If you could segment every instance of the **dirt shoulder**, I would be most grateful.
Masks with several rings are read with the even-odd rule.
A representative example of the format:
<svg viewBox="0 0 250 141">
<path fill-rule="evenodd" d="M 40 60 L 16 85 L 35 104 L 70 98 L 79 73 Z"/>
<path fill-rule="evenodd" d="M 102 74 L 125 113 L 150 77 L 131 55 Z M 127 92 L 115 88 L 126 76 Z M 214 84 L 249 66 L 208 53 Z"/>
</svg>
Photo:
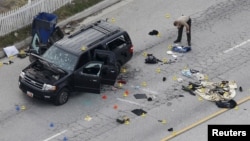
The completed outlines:
<svg viewBox="0 0 250 141">
<path fill-rule="evenodd" d="M 0 0 L 0 13 L 3 13 L 16 8 L 20 7 L 24 5 L 29 1 L 27 0 Z"/>
</svg>

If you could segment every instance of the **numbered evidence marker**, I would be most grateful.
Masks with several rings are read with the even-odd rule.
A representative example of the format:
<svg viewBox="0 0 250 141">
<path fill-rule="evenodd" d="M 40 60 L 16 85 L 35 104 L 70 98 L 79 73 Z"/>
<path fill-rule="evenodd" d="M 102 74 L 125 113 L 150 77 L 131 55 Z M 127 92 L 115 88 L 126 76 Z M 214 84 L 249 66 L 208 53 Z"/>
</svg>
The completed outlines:
<svg viewBox="0 0 250 141">
<path fill-rule="evenodd" d="M 88 115 L 84 118 L 85 121 L 89 121 L 93 119 Z"/>
<path fill-rule="evenodd" d="M 163 63 L 167 63 L 168 62 L 167 58 L 163 58 L 162 61 Z"/>
<path fill-rule="evenodd" d="M 168 13 L 166 13 L 165 15 L 165 19 L 166 17 L 167 19 L 170 18 L 170 14 Z"/>
<path fill-rule="evenodd" d="M 142 84 L 141 85 L 145 87 L 147 86 L 147 83 L 146 82 L 142 82 Z"/>
<path fill-rule="evenodd" d="M 115 18 L 111 18 L 111 22 L 114 23 L 116 22 L 116 19 Z"/>
<path fill-rule="evenodd" d="M 158 67 L 156 70 L 157 73 L 160 73 L 161 71 L 160 67 L 159 69 Z"/>
<path fill-rule="evenodd" d="M 147 52 L 143 52 L 143 56 L 146 57 L 147 57 Z"/>
</svg>

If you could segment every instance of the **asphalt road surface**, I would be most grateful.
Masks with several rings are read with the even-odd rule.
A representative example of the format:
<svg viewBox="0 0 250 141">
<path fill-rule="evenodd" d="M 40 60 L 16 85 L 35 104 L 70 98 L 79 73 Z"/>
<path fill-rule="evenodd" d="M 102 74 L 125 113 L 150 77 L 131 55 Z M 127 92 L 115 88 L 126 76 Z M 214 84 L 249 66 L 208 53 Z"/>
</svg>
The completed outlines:
<svg viewBox="0 0 250 141">
<path fill-rule="evenodd" d="M 0 68 L 0 86 L 1 90 L 0 109 L 0 141 L 7 141 L 13 140 L 26 141 L 104 141 L 160 141 L 169 140 L 173 141 L 196 140 L 207 140 L 207 124 L 250 124 L 249 115 L 249 87 L 250 51 L 248 47 L 250 43 L 249 14 L 250 0 L 213 0 L 209 1 L 199 0 L 182 1 L 150 0 L 124 0 L 82 21 L 81 25 L 100 19 L 107 19 L 111 22 L 122 27 L 128 31 L 134 44 L 135 55 L 131 61 L 125 65 L 122 74 L 128 83 L 121 86 L 117 85 L 117 89 L 105 86 L 100 95 L 88 93 L 75 93 L 65 105 L 55 106 L 49 102 L 30 98 L 21 92 L 18 87 L 18 76 L 22 69 L 29 64 L 28 58 L 22 59 L 16 58 L 2 58 L 0 62 L 7 62 L 11 59 L 14 63 L 7 65 L 3 64 Z M 182 75 L 181 71 L 186 68 L 195 69 L 206 75 L 209 81 L 235 80 L 238 86 L 243 88 L 242 92 L 238 91 L 234 100 L 238 102 L 238 106 L 233 109 L 226 109 L 218 108 L 214 102 L 205 100 L 181 90 L 181 86 L 186 84 L 190 81 L 197 81 L 195 77 L 188 78 Z M 177 29 L 173 26 L 172 22 L 182 14 L 192 16 L 192 51 L 183 54 L 176 53 L 177 59 L 166 53 L 177 36 Z M 151 54 L 162 60 L 175 61 L 170 64 L 159 63 L 155 64 L 145 64 L 145 54 Z M 130 118 L 129 124 L 120 124 L 116 122 L 117 118 L 124 115 Z M 151 102 L 146 99 L 136 99 L 133 94 L 145 94 L 153 100 Z M 142 109 L 148 113 L 139 116 L 130 112 L 135 109 Z M 160 34 L 156 36 L 151 36 L 147 33 L 156 29 Z M 182 45 L 187 45 L 185 31 L 182 40 Z M 182 78 L 184 82 L 178 82 L 177 78 Z M 164 76 L 167 81 L 162 81 Z M 128 95 L 123 94 L 128 91 Z"/>
</svg>

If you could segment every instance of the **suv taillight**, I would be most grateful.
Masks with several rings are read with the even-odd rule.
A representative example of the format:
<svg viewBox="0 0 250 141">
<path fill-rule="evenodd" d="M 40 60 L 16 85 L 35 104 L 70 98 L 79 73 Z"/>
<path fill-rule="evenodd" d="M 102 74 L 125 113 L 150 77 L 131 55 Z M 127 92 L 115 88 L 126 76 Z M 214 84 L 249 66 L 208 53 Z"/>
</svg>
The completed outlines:
<svg viewBox="0 0 250 141">
<path fill-rule="evenodd" d="M 133 53 L 134 52 L 134 48 L 132 44 L 129 50 L 130 53 Z"/>
</svg>

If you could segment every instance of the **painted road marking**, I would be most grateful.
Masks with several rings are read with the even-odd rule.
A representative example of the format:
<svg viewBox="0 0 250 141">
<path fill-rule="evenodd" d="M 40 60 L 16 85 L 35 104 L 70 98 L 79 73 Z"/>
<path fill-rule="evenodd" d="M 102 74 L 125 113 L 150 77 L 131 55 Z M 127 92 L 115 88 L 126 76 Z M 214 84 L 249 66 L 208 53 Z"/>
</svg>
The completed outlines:
<svg viewBox="0 0 250 141">
<path fill-rule="evenodd" d="M 58 133 L 42 141 L 48 141 L 66 132 L 68 130 L 64 130 L 64 131 Z"/>
<path fill-rule="evenodd" d="M 198 121 L 178 131 L 176 131 L 174 135 L 171 135 L 166 137 L 161 140 L 162 141 L 166 141 L 175 137 L 176 136 L 181 134 L 201 124 L 206 121 L 215 117 L 231 109 L 222 109 L 218 111 Z M 250 96 L 249 96 L 247 97 L 246 97 L 238 101 L 237 104 L 239 105 L 250 100 Z"/>
<path fill-rule="evenodd" d="M 244 45 L 248 43 L 249 41 L 250 43 L 250 39 L 248 40 L 247 40 L 235 46 L 224 51 L 222 52 L 227 53 L 231 51 Z"/>
<path fill-rule="evenodd" d="M 132 101 L 119 98 L 117 98 L 117 100 L 125 102 L 136 105 L 145 107 L 145 105 L 137 103 Z"/>
</svg>

